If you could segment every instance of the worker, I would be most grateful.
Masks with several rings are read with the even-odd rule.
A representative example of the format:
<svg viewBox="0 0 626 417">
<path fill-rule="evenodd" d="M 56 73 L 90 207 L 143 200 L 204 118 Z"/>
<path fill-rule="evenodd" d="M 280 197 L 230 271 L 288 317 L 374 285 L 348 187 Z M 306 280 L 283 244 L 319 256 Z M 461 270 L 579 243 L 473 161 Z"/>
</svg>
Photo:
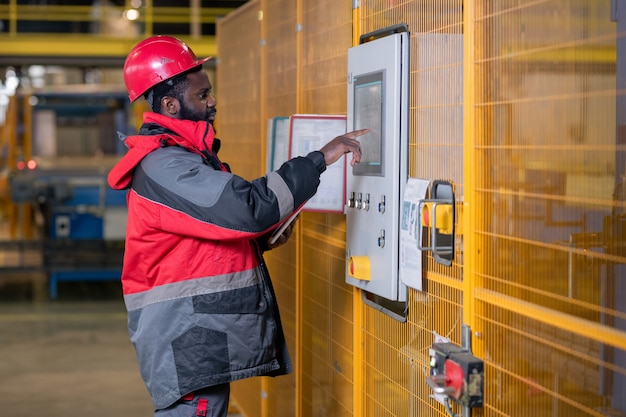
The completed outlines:
<svg viewBox="0 0 626 417">
<path fill-rule="evenodd" d="M 367 133 L 367 129 L 347 133 L 331 140 L 319 150 L 287 161 L 277 170 L 251 182 L 231 173 L 229 167 L 218 158 L 219 143 L 213 127 L 216 110 L 211 84 L 202 66 L 209 58 L 197 59 L 193 51 L 177 38 L 160 35 L 141 40 L 129 53 L 124 64 L 124 79 L 131 103 L 144 96 L 152 111 L 144 112 L 142 125 L 137 135 L 125 137 L 127 152 L 108 174 L 110 187 L 120 190 L 127 189 L 128 219 L 122 277 L 123 296 L 128 313 L 129 334 L 137 355 L 140 371 L 152 399 L 156 416 L 197 416 L 220 417 L 227 415 L 231 381 L 257 376 L 276 376 L 289 373 L 292 367 L 271 282 L 262 253 L 284 243 L 292 232 L 292 224 L 274 244 L 268 244 L 271 232 L 315 194 L 325 168 L 351 152 L 351 165 L 360 162 L 361 153 L 358 136 Z"/>
</svg>

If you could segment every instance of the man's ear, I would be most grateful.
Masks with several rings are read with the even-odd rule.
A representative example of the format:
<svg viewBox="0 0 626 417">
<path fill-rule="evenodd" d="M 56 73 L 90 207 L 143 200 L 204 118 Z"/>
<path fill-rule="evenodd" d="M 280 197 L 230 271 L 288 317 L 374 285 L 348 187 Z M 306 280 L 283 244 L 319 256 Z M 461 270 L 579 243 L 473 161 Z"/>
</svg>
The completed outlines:
<svg viewBox="0 0 626 417">
<path fill-rule="evenodd" d="M 175 117 L 179 114 L 180 108 L 180 104 L 179 100 L 173 97 L 168 96 L 164 96 L 161 101 L 161 110 L 163 114 L 171 117 Z"/>
</svg>

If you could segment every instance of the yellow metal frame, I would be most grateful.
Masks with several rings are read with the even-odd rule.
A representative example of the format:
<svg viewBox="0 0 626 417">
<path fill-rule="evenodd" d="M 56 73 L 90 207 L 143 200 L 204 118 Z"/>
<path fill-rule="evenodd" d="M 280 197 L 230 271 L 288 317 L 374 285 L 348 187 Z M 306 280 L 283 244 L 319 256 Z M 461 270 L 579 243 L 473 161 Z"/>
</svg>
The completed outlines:
<svg viewBox="0 0 626 417">
<path fill-rule="evenodd" d="M 1 128 L 2 136 L 0 140 L 0 145 L 4 144 L 8 150 L 5 162 L 8 176 L 16 168 L 18 160 L 27 161 L 32 158 L 32 109 L 28 95 L 22 96 L 14 95 L 9 97 L 8 107 L 5 116 L 5 123 Z M 2 202 L 8 218 L 8 231 L 10 239 L 30 239 L 34 237 L 33 209 L 31 204 L 15 204 L 8 195 L 6 201 Z M 21 125 L 25 126 L 21 135 L 21 146 L 18 142 L 18 127 Z M 7 177 L 2 179 L 6 181 L 6 192 L 10 194 L 10 184 Z M 21 111 L 17 110 L 21 104 Z M 17 119 L 21 115 L 21 120 Z"/>
<path fill-rule="evenodd" d="M 474 44 L 476 35 L 474 10 L 472 6 L 464 7 L 463 16 L 464 33 L 463 60 L 463 115 L 464 125 L 463 129 L 464 141 L 464 194 L 462 224 L 465 253 L 463 264 L 463 322 L 469 326 L 473 334 L 481 334 L 475 319 L 475 301 L 472 290 L 476 287 L 478 276 L 475 272 L 477 263 L 479 259 L 476 255 L 480 251 L 474 232 L 474 227 L 480 220 L 476 210 L 475 182 L 474 177 L 478 172 L 475 162 L 476 158 L 474 150 L 475 126 L 475 110 L 473 105 L 475 101 Z M 480 356 L 484 355 L 484 345 L 479 338 L 473 338 L 472 345 L 474 353 Z"/>
<path fill-rule="evenodd" d="M 474 296 L 477 300 L 497 306 L 523 316 L 536 320 L 541 323 L 548 325 L 592 339 L 603 344 L 621 349 L 626 351 L 626 332 L 605 325 L 580 318 L 532 303 L 521 300 L 517 298 L 504 295 L 490 290 L 478 288 L 474 290 Z"/>
<path fill-rule="evenodd" d="M 52 37 L 48 35 L 22 34 L 15 36 L 3 34 L 0 38 L 1 45 L 0 56 L 25 56 L 42 57 L 51 56 L 64 57 L 68 56 L 83 57 L 125 57 L 136 43 L 135 39 L 122 40 L 110 37 L 94 37 L 77 34 L 72 35 L 64 34 L 59 34 Z"/>
<path fill-rule="evenodd" d="M 94 10 L 97 6 L 100 15 L 116 14 L 121 16 L 127 8 L 109 5 L 91 6 L 79 6 L 42 4 L 20 5 L 14 0 L 8 5 L 0 5 L 0 15 L 8 15 L 11 35 L 17 35 L 17 22 L 23 20 L 46 21 L 97 22 L 103 21 L 104 17 L 94 16 Z M 156 7 L 149 5 L 141 9 L 149 13 L 140 14 L 136 21 L 144 24 L 148 19 L 145 15 L 152 15 L 152 22 L 167 23 L 189 23 L 192 14 L 200 12 L 193 20 L 202 23 L 215 23 L 220 16 L 224 16 L 235 9 L 222 7 L 223 8 Z"/>
<path fill-rule="evenodd" d="M 94 7 L 88 6 L 46 5 L 19 5 L 16 0 L 10 0 L 9 4 L 0 5 L 0 19 L 8 21 L 8 31 L 0 35 L 0 56 L 18 56 L 41 57 L 51 56 L 62 57 L 110 57 L 124 58 L 128 52 L 136 43 L 138 39 L 153 35 L 154 24 L 190 24 L 190 31 L 185 34 L 172 34 L 189 43 L 193 42 L 195 53 L 199 56 L 217 56 L 215 36 L 199 36 L 199 25 L 207 23 L 215 23 L 220 16 L 224 16 L 236 9 L 223 7 L 154 7 L 151 1 L 147 1 L 145 6 L 140 9 L 140 16 L 135 22 L 141 26 L 141 32 L 137 36 L 120 34 L 110 35 L 94 33 L 57 34 L 53 37 L 45 33 L 26 33 L 18 31 L 18 23 L 24 21 L 103 23 L 112 15 L 121 17 L 126 8 L 108 5 L 99 6 L 98 14 L 94 13 Z"/>
<path fill-rule="evenodd" d="M 364 403 L 365 399 L 364 392 L 364 372 L 363 367 L 365 363 L 364 352 L 364 337 L 362 329 L 364 325 L 363 314 L 364 304 L 361 291 L 358 287 L 353 287 L 353 320 L 354 324 L 353 337 L 353 410 L 354 416 L 364 416 Z M 360 7 L 355 7 L 352 12 L 352 46 L 358 45 L 361 33 L 361 11 Z"/>
<path fill-rule="evenodd" d="M 274 47 L 297 57 L 276 54 L 280 69 L 263 71 L 264 76 L 286 76 L 280 92 L 296 103 L 279 112 L 336 111 L 344 98 L 343 45 L 357 45 L 361 33 L 406 21 L 412 34 L 411 81 L 434 75 L 434 83 L 419 91 L 412 85 L 410 115 L 410 175 L 417 178 L 455 177 L 456 213 L 455 235 L 459 243 L 452 266 L 443 266 L 426 253 L 421 270 L 425 291 L 409 290 L 407 322 L 401 323 L 363 304 L 361 290 L 345 286 L 340 265 L 345 223 L 341 218 L 306 212 L 292 239 L 295 255 L 294 270 L 279 271 L 296 278 L 293 284 L 295 324 L 289 316 L 295 335 L 295 387 L 287 387 L 281 396 L 295 395 L 295 416 L 309 416 L 323 400 L 337 416 L 403 415 L 442 416 L 451 412 L 432 398 L 425 380 L 429 365 L 429 348 L 439 335 L 458 345 L 464 343 L 462 325 L 469 327 L 472 353 L 485 361 L 485 408 L 472 410 L 471 415 L 554 415 L 546 403 L 563 407 L 562 415 L 599 415 L 592 407 L 610 400 L 608 395 L 588 389 L 602 377 L 624 371 L 598 352 L 599 348 L 626 350 L 626 334 L 597 318 L 602 314 L 622 319 L 624 312 L 601 305 L 591 297 L 570 300 L 558 285 L 567 283 L 557 265 L 567 255 L 596 266 L 599 262 L 625 263 L 623 257 L 554 243 L 541 234 L 553 218 L 535 213 L 529 224 L 509 203 L 512 198 L 556 201 L 572 207 L 588 204 L 610 209 L 612 201 L 530 191 L 542 181 L 522 179 L 523 168 L 515 158 L 534 150 L 540 163 L 549 164 L 545 152 L 588 152 L 595 155 L 624 151 L 622 146 L 600 141 L 606 130 L 591 127 L 587 143 L 567 143 L 587 126 L 562 126 L 568 109 L 577 109 L 583 121 L 612 128 L 610 99 L 624 91 L 614 91 L 614 80 L 607 81 L 615 64 L 615 44 L 618 36 L 604 17 L 609 12 L 604 5 L 577 0 L 543 2 L 525 1 L 494 6 L 494 1 L 395 1 L 365 2 L 333 21 L 326 14 L 331 7 L 347 12 L 348 2 L 297 0 L 297 10 L 276 18 L 281 28 L 264 27 Z M 427 65 L 416 65 L 429 40 L 439 34 L 463 35 L 463 57 L 459 45 L 437 46 L 426 52 Z M 463 98 L 455 90 L 452 98 L 435 90 L 449 88 L 448 77 L 456 81 L 462 64 Z M 331 331 L 313 328 L 309 321 L 317 319 L 344 321 Z M 261 112 L 277 108 L 261 79 Z M 445 123 L 449 111 L 462 120 L 462 134 Z M 595 291 L 593 270 L 582 278 L 581 290 Z M 342 305 L 328 304 L 330 290 L 342 291 Z M 312 27 L 291 33 L 293 19 L 299 25 L 312 23 Z M 576 383 L 578 368 L 585 374 L 587 386 Z M 348 364 L 348 373 L 333 367 L 333 360 Z M 507 188 L 506 180 L 525 187 L 522 191 Z M 289 0 L 272 0 L 273 12 Z M 541 392 L 542 398 L 526 396 L 526 389 Z M 526 236 L 524 227 L 536 227 L 536 236 Z M 276 382 L 263 381 L 263 391 L 276 387 Z M 260 417 L 277 414 L 263 405 Z M 319 365 L 311 374 L 312 361 L 332 359 Z M 590 73 L 579 79 L 571 74 L 588 69 Z M 543 261 L 541 273 L 533 274 L 532 268 Z M 529 131 L 538 135 L 535 142 L 527 141 Z M 571 167 L 577 177 L 590 173 Z M 272 68 L 267 56 L 262 57 L 264 67 Z M 231 58 L 246 60 L 233 49 Z M 609 110 L 597 115 L 591 107 Z M 460 405 L 453 404 L 452 411 L 460 414 Z M 491 171 L 497 164 L 504 172 Z M 432 160 L 444 162 L 435 168 Z M 236 81 L 241 75 L 227 74 Z M 314 295 L 302 293 L 312 288 Z M 314 352 L 309 343 L 322 351 Z"/>
</svg>

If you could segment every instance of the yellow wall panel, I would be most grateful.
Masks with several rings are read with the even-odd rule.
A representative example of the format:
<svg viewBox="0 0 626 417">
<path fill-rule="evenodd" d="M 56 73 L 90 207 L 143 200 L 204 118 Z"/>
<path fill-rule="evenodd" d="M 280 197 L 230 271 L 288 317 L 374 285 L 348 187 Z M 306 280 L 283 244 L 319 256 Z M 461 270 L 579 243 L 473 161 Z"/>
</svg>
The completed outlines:
<svg viewBox="0 0 626 417">
<path fill-rule="evenodd" d="M 224 141 L 220 155 L 240 175 L 251 180 L 265 174 L 267 119 L 299 113 L 346 114 L 347 51 L 360 34 L 405 22 L 410 32 L 409 173 L 412 177 L 450 181 L 454 186 L 456 222 L 454 260 L 451 266 L 439 265 L 430 253 L 423 254 L 423 292 L 409 289 L 406 322 L 399 321 L 361 302 L 360 292 L 345 284 L 345 219 L 342 214 L 303 213 L 290 243 L 266 254 L 282 314 L 283 324 L 295 369 L 289 377 L 251 379 L 233 384 L 233 398 L 246 416 L 443 416 L 449 412 L 431 397 L 427 383 L 429 348 L 437 335 L 468 345 L 485 361 L 485 408 L 471 412 L 475 416 L 622 416 L 626 414 L 626 202 L 626 17 L 623 2 L 612 0 L 370 0 L 252 0 L 217 23 L 219 58 L 214 81 L 218 102 L 217 136 Z M 128 50 L 128 39 L 105 42 L 110 51 Z M 205 47 L 187 39 L 200 56 Z"/>
<path fill-rule="evenodd" d="M 251 179 L 258 177 L 263 171 L 260 156 L 264 150 L 260 135 L 261 117 L 258 111 L 261 104 L 260 75 L 260 23 L 258 19 L 259 1 L 251 1 L 231 15 L 231 19 L 221 19 L 216 26 L 219 34 L 218 49 L 224 52 L 217 65 L 215 85 L 218 112 L 216 136 L 224 140 L 219 155 L 222 160 L 230 163 L 234 172 L 241 176 Z M 260 377 L 233 383 L 231 389 L 233 398 L 241 412 L 249 416 L 263 415 L 268 406 L 267 388 Z M 224 53 L 229 50 L 237 50 L 236 54 Z M 272 404 L 275 398 L 280 398 L 272 394 Z M 245 32 L 241 30 L 243 24 L 246 28 Z"/>
<path fill-rule="evenodd" d="M 217 28 L 221 39 L 218 43 L 218 49 L 223 50 L 225 59 L 221 58 L 217 67 L 216 82 L 216 89 L 219 93 L 218 98 L 217 136 L 232 146 L 223 146 L 219 156 L 222 160 L 230 162 L 234 171 L 239 175 L 249 179 L 257 178 L 263 171 L 261 164 L 263 160 L 260 156 L 264 155 L 264 148 L 259 133 L 263 124 L 258 110 L 261 104 L 260 73 L 261 55 L 259 9 L 258 1 L 252 1 L 233 13 L 233 18 L 219 20 Z M 250 152 L 247 157 L 239 157 L 242 150 Z M 237 54 L 225 53 L 229 49 L 236 50 Z M 241 30 L 242 24 L 247 30 Z"/>
<path fill-rule="evenodd" d="M 486 4 L 478 1 L 474 6 L 476 34 L 481 46 L 476 49 L 476 129 L 469 157 L 485 168 L 475 173 L 476 209 L 479 220 L 475 225 L 476 249 L 487 255 L 476 265 L 476 282 L 486 290 L 474 293 L 481 299 L 476 305 L 477 340 L 487 353 L 487 379 L 499 381 L 489 395 L 488 409 L 516 415 L 609 415 L 624 406 L 621 395 L 625 371 L 621 341 L 624 328 L 614 329 L 625 308 L 616 292 L 625 259 L 610 241 L 619 220 L 614 209 L 624 203 L 614 199 L 618 168 L 624 159 L 616 137 L 616 25 L 611 16 L 611 2 L 553 1 Z M 516 346 L 515 355 L 511 355 L 511 345 Z"/>
<path fill-rule="evenodd" d="M 259 11 L 262 11 L 262 29 L 259 41 L 262 46 L 261 69 L 264 79 L 261 88 L 263 100 L 260 110 L 262 121 L 274 118 L 288 116 L 297 112 L 297 58 L 296 25 L 296 3 L 268 0 L 259 3 Z M 289 243 L 282 247 L 266 254 L 266 260 L 272 275 L 281 311 L 281 316 L 290 352 L 294 366 L 299 367 L 299 333 L 302 329 L 299 309 L 298 282 L 299 276 L 297 272 L 298 254 L 297 237 L 299 226 L 297 226 Z M 264 415 L 271 416 L 293 416 L 297 407 L 297 372 L 284 378 L 266 380 L 269 397 L 272 401 Z M 266 130 L 262 129 L 256 133 L 258 138 L 264 138 L 263 147 L 270 138 L 265 137 Z"/>
<path fill-rule="evenodd" d="M 475 354 L 485 360 L 485 408 L 471 412 L 476 416 L 614 416 L 626 413 L 620 390 L 626 385 L 626 333 L 624 223 L 626 208 L 623 180 L 626 163 L 624 89 L 615 87 L 626 78 L 626 57 L 619 54 L 626 22 L 619 23 L 618 2 L 571 0 L 520 1 L 392 0 L 362 1 L 353 19 L 352 1 L 267 0 L 225 19 L 224 25 L 261 25 L 259 39 L 223 38 L 226 70 L 217 73 L 228 80 L 219 86 L 219 103 L 242 112 L 239 127 L 233 114 L 219 131 L 256 150 L 244 155 L 243 163 L 254 177 L 262 174 L 262 160 L 253 152 L 264 152 L 265 122 L 271 117 L 302 113 L 345 114 L 347 50 L 352 44 L 353 28 L 362 33 L 405 22 L 411 33 L 409 176 L 452 181 L 456 201 L 456 242 L 453 266 L 443 266 L 425 253 L 422 273 L 424 292 L 409 290 L 406 322 L 401 322 L 362 303 L 359 292 L 345 284 L 345 220 L 342 214 L 303 213 L 292 242 L 266 256 L 275 281 L 292 356 L 297 359 L 295 375 L 262 383 L 271 398 L 250 417 L 275 415 L 318 416 L 443 416 L 449 412 L 433 398 L 426 382 L 430 348 L 436 334 L 460 345 L 471 342 Z M 251 22 L 258 8 L 264 10 L 262 23 Z M 251 74 L 250 68 L 265 76 L 260 80 Z M 234 70 L 246 60 L 249 69 Z M 224 101 L 221 93 L 232 85 Z M 453 404 L 453 413 L 464 411 Z"/>
</svg>

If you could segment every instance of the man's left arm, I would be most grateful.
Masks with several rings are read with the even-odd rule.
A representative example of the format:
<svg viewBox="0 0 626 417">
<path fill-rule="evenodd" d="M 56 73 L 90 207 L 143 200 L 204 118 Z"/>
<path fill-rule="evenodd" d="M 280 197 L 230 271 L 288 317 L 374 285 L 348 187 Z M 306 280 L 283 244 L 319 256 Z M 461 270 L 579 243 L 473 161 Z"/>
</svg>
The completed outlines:
<svg viewBox="0 0 626 417">
<path fill-rule="evenodd" d="M 273 239 L 274 231 L 272 231 L 263 235 L 257 239 L 260 248 L 263 252 L 271 250 L 283 245 L 288 241 L 292 233 L 296 223 L 299 218 L 299 214 L 294 220 L 289 223 L 289 224 L 277 239 Z"/>
</svg>

